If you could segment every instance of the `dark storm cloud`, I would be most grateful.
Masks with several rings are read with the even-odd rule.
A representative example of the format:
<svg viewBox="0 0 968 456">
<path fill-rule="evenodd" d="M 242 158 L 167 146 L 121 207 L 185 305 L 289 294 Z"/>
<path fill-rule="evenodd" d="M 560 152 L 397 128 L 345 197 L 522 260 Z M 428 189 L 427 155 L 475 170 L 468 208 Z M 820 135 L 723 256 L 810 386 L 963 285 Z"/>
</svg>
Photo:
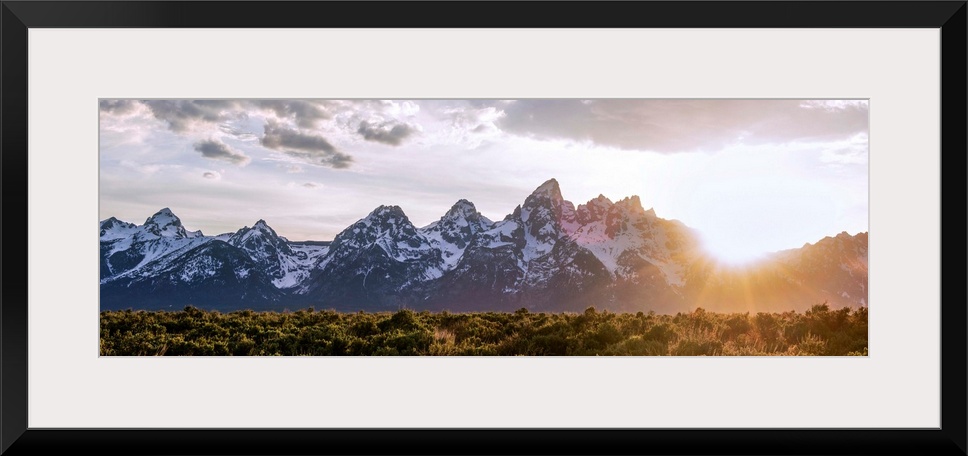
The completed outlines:
<svg viewBox="0 0 968 456">
<path fill-rule="evenodd" d="M 219 123 L 246 115 L 240 109 L 240 103 L 232 100 L 145 100 L 141 102 L 146 105 L 157 119 L 167 122 L 172 131 L 180 133 L 190 130 L 197 124 L 210 124 Z"/>
<path fill-rule="evenodd" d="M 106 113 L 124 115 L 133 112 L 137 107 L 139 103 L 134 100 L 99 100 L 99 110 Z"/>
<path fill-rule="evenodd" d="M 206 158 L 221 160 L 229 162 L 238 165 L 245 165 L 252 160 L 243 153 L 232 148 L 226 144 L 217 140 L 211 139 L 198 142 L 194 144 L 194 149 L 202 154 Z"/>
<path fill-rule="evenodd" d="M 353 160 L 351 156 L 338 151 L 332 144 L 323 137 L 304 133 L 278 125 L 276 122 L 268 121 L 265 126 L 265 132 L 260 141 L 264 147 L 281 152 L 309 163 L 319 164 L 336 168 L 347 168 Z"/>
<path fill-rule="evenodd" d="M 375 125 L 365 121 L 361 121 L 357 132 L 366 140 L 394 146 L 399 146 L 403 141 L 414 133 L 416 129 L 410 125 L 401 123 L 394 125 L 388 122 Z"/>
<path fill-rule="evenodd" d="M 273 111 L 278 117 L 292 119 L 300 128 L 314 128 L 320 120 L 330 120 L 334 116 L 327 101 L 301 100 L 257 100 L 252 103 L 261 108 Z"/>
<path fill-rule="evenodd" d="M 666 152 L 713 151 L 734 143 L 755 144 L 777 143 L 793 141 L 825 141 L 849 138 L 855 134 L 868 132 L 868 106 L 864 101 L 747 100 L 568 100 L 519 100 L 501 107 L 505 115 L 496 122 L 497 126 L 507 133 L 544 139 L 571 139 L 626 149 Z"/>
</svg>

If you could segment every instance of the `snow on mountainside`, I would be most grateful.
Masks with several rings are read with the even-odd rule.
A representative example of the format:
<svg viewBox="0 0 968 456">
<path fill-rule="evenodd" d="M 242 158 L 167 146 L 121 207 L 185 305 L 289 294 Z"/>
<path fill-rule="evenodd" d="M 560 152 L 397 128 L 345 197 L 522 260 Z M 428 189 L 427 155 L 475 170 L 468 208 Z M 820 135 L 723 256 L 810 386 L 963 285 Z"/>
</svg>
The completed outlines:
<svg viewBox="0 0 968 456">
<path fill-rule="evenodd" d="M 457 264 L 471 240 L 478 233 L 486 230 L 493 226 L 493 222 L 479 213 L 473 203 L 462 198 L 443 216 L 439 220 L 417 230 L 430 242 L 432 247 L 440 251 L 440 255 L 443 262 L 443 270 L 451 270 Z"/>
<path fill-rule="evenodd" d="M 241 308 L 269 308 L 283 299 L 284 294 L 273 286 L 257 264 L 242 251 L 220 241 L 212 241 L 194 247 L 175 256 L 175 261 L 159 261 L 152 264 L 150 274 L 126 274 L 101 284 L 101 310 L 130 308 L 161 309 L 180 308 L 186 305 L 193 305 L 209 309 L 234 310 Z"/>
<path fill-rule="evenodd" d="M 263 220 L 259 220 L 251 228 L 245 227 L 228 237 L 225 242 L 246 252 L 262 269 L 271 278 L 274 285 L 279 288 L 289 288 L 297 285 L 308 277 L 312 268 L 321 256 L 326 252 L 327 248 L 311 248 L 315 246 L 302 246 L 294 249 L 289 242 L 280 236 Z"/>
<path fill-rule="evenodd" d="M 643 210 L 639 197 L 634 196 L 612 203 L 607 197 L 600 196 L 577 208 L 577 228 L 569 235 L 581 246 L 592 252 L 614 276 L 626 278 L 636 275 L 632 259 L 648 262 L 660 269 L 667 283 L 678 287 L 684 285 L 684 268 L 696 246 L 696 235 L 679 222 L 657 218 L 653 209 Z"/>
<path fill-rule="evenodd" d="M 158 237 L 179 238 L 193 238 L 201 235 L 201 231 L 193 232 L 188 232 L 182 225 L 180 219 L 173 214 L 169 208 L 164 208 L 159 211 L 147 219 L 141 228 L 144 232 Z"/>
<path fill-rule="evenodd" d="M 164 208 L 147 219 L 143 225 L 138 226 L 112 218 L 100 222 L 101 270 L 102 282 L 107 279 L 137 270 L 176 252 L 181 252 L 209 241 L 199 232 L 189 232 L 182 225 L 180 220 L 168 208 Z"/>
<path fill-rule="evenodd" d="M 106 283 L 121 278 L 150 277 L 171 269 L 175 264 L 187 261 L 184 255 L 197 247 L 213 242 L 222 242 L 242 250 L 271 280 L 276 288 L 286 288 L 294 286 L 306 278 L 314 265 L 328 248 L 324 246 L 303 245 L 293 248 L 261 219 L 252 228 L 244 227 L 236 232 L 209 237 L 204 236 L 201 231 L 187 231 L 170 209 L 164 208 L 150 217 L 140 226 L 118 220 L 113 217 L 100 222 L 100 231 L 102 266 L 101 282 Z M 197 276 L 193 273 L 185 273 L 185 281 Z"/>
<path fill-rule="evenodd" d="M 113 217 L 111 217 L 99 223 L 100 235 L 100 241 L 112 241 L 132 236 L 138 228 L 138 226 L 134 224 L 121 221 Z"/>
<path fill-rule="evenodd" d="M 515 212 L 524 232 L 524 246 L 522 250 L 522 256 L 525 266 L 533 260 L 549 254 L 564 233 L 562 226 L 564 200 L 561 195 L 558 183 L 555 179 L 551 179 L 540 186 L 526 199 L 520 210 Z"/>
<path fill-rule="evenodd" d="M 380 206 L 365 217 L 344 230 L 335 237 L 329 248 L 309 277 L 293 291 L 299 298 L 311 304 L 357 306 L 394 307 L 409 302 L 408 292 L 412 287 L 435 280 L 443 274 L 444 264 L 439 250 L 433 247 L 430 240 L 418 231 L 399 206 Z"/>
<path fill-rule="evenodd" d="M 687 243 L 681 240 L 691 234 L 680 230 L 675 222 L 659 221 L 653 212 L 642 210 L 637 198 L 626 199 L 617 204 L 600 197 L 576 209 L 573 203 L 563 199 L 558 182 L 553 178 L 539 186 L 506 218 L 474 236 L 461 258 L 445 276 L 428 300 L 443 306 L 458 302 L 468 305 L 506 307 L 522 306 L 537 309 L 553 307 L 575 309 L 593 302 L 608 303 L 631 287 L 647 286 L 655 290 L 638 294 L 641 299 L 664 299 L 675 294 L 670 288 L 681 283 L 679 272 Z"/>
<path fill-rule="evenodd" d="M 334 239 L 328 252 L 319 263 L 318 269 L 325 271 L 330 264 L 337 264 L 345 259 L 358 256 L 359 252 L 377 248 L 388 258 L 400 263 L 410 263 L 421 262 L 426 264 L 428 279 L 439 276 L 442 262 L 437 251 L 430 245 L 430 241 L 414 227 L 399 206 L 379 206 L 366 217 L 358 221 L 337 235 Z"/>
</svg>

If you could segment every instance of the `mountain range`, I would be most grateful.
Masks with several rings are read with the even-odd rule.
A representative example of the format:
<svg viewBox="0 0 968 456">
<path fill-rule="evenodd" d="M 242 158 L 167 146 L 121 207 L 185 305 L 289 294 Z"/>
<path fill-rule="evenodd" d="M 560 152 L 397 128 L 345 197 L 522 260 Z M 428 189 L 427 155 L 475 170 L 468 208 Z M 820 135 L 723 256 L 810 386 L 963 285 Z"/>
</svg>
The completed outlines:
<svg viewBox="0 0 968 456">
<path fill-rule="evenodd" d="M 716 263 L 702 249 L 697 233 L 678 221 L 659 218 L 653 209 L 644 210 L 637 195 L 613 202 L 603 195 L 577 206 L 563 198 L 557 180 L 551 179 L 541 185 L 500 222 L 487 219 L 468 200 L 458 200 L 440 219 L 424 227 L 415 227 L 399 206 L 380 206 L 329 241 L 293 242 L 278 234 L 262 219 L 233 233 L 211 236 L 185 229 L 180 219 L 165 207 L 138 226 L 112 217 L 100 222 L 100 309 L 180 309 L 187 305 L 222 311 L 242 309 L 273 310 L 306 308 L 377 311 L 400 309 L 466 311 L 507 311 L 525 308 L 536 311 L 580 311 L 590 306 L 616 311 L 673 313 L 697 308 L 727 312 L 804 310 L 824 301 L 834 308 L 867 306 L 867 232 L 851 235 L 844 232 L 795 249 L 777 252 L 747 267 L 730 267 Z"/>
</svg>

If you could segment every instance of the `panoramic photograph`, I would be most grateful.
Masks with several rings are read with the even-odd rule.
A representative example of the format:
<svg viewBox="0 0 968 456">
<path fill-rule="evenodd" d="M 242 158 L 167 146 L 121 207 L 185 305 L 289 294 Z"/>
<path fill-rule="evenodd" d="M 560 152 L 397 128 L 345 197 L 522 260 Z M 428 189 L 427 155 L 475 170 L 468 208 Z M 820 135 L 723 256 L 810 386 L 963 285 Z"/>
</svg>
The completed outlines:
<svg viewBox="0 0 968 456">
<path fill-rule="evenodd" d="M 868 356 L 868 100 L 855 99 L 568 99 L 100 99 L 99 113 L 100 356 Z"/>
</svg>

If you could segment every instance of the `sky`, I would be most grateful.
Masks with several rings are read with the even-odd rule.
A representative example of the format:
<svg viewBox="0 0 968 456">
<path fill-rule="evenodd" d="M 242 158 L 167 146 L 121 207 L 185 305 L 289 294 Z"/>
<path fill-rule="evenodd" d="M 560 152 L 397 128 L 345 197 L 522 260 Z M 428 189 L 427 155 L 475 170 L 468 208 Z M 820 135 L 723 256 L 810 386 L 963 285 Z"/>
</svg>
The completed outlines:
<svg viewBox="0 0 968 456">
<path fill-rule="evenodd" d="M 678 220 L 697 230 L 707 251 L 726 262 L 741 263 L 773 251 L 796 248 L 845 231 L 851 234 L 868 231 L 868 101 L 864 100 L 606 99 L 334 100 L 306 99 L 173 100 L 99 100 L 99 219 L 115 218 L 139 224 L 161 208 L 169 207 L 189 230 L 202 230 L 207 236 L 234 231 L 262 219 L 289 240 L 327 240 L 380 205 L 399 205 L 418 228 L 439 219 L 458 199 L 468 199 L 489 219 L 501 220 L 550 177 L 558 180 L 564 198 L 578 205 L 603 194 L 614 201 L 636 194 L 658 217 Z"/>
</svg>

